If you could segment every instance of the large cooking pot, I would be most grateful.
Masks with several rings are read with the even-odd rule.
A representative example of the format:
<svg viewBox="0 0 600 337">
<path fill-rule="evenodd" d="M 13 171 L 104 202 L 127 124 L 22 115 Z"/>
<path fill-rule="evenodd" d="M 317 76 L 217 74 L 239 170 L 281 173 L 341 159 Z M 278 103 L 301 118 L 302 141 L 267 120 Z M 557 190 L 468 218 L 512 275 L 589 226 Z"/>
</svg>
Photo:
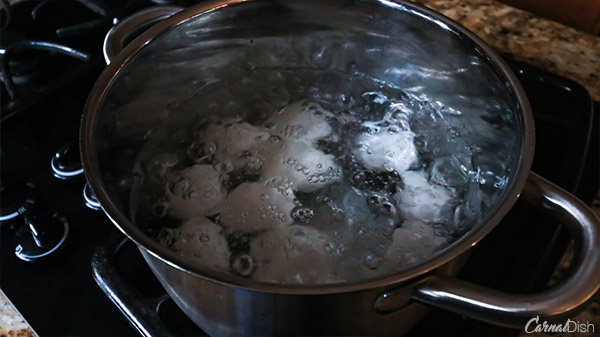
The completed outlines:
<svg viewBox="0 0 600 337">
<path fill-rule="evenodd" d="M 173 299 L 192 320 L 210 335 L 362 335 L 397 335 L 405 332 L 426 313 L 430 306 L 436 306 L 491 323 L 518 328 L 535 316 L 557 320 L 570 316 L 596 292 L 600 285 L 600 220 L 581 201 L 530 171 L 534 147 L 534 129 L 531 111 L 523 90 L 513 74 L 499 56 L 472 33 L 445 17 L 417 5 L 401 1 L 364 0 L 301 1 L 220 0 L 203 2 L 180 12 L 178 8 L 159 7 L 142 12 L 124 21 L 109 33 L 105 45 L 105 55 L 110 64 L 97 81 L 86 105 L 81 128 L 81 151 L 86 177 L 104 211 L 117 227 L 136 243 L 148 264 Z M 255 46 L 269 46 L 295 38 L 297 50 L 265 49 L 273 52 L 259 55 L 264 66 L 282 67 L 337 67 L 341 71 L 359 72 L 404 87 L 411 87 L 414 94 L 474 115 L 479 111 L 502 110 L 506 142 L 515 142 L 511 153 L 483 148 L 494 163 L 503 163 L 508 177 L 505 189 L 483 220 L 451 245 L 424 262 L 393 274 L 357 282 L 310 286 L 267 284 L 219 272 L 193 264 L 158 244 L 132 222 L 130 215 L 131 174 L 136 155 L 154 128 L 195 111 L 176 102 L 190 98 L 203 85 L 224 75 L 228 66 Z M 571 275 L 564 281 L 541 293 L 529 294 L 508 294 L 459 280 L 454 278 L 470 248 L 492 230 L 520 196 L 530 203 L 564 222 L 576 242 L 577 256 Z M 315 41 L 329 47 L 332 35 L 338 48 L 329 48 L 332 58 L 326 64 L 302 53 Z M 128 37 L 150 25 L 154 25 L 121 50 Z"/>
</svg>

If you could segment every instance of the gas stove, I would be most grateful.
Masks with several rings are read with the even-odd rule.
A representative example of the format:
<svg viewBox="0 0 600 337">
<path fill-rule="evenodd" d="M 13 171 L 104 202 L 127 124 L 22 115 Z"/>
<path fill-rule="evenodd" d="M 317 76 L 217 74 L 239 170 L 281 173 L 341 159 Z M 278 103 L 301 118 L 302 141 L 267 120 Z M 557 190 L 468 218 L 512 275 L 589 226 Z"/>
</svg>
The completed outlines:
<svg viewBox="0 0 600 337">
<path fill-rule="evenodd" d="M 0 258 L 1 264 L 0 287 L 40 336 L 123 336 L 139 334 L 146 336 L 203 336 L 203 332 L 188 319 L 166 294 L 141 257 L 134 244 L 124 237 L 101 211 L 85 183 L 79 158 L 78 145 L 79 122 L 85 101 L 95 80 L 103 69 L 102 44 L 104 36 L 113 24 L 135 11 L 158 4 L 189 5 L 195 1 L 118 1 L 100 0 L 56 1 L 22 1 L 10 6 L 6 0 L 1 0 L 2 38 L 0 42 L 1 90 L 1 151 Z M 598 156 L 599 151 L 598 115 L 599 107 L 579 83 L 506 58 L 526 90 L 534 112 L 537 144 L 533 170 L 589 203 L 598 189 Z M 459 278 L 510 292 L 533 292 L 545 287 L 570 241 L 570 237 L 556 221 L 519 201 L 498 227 L 475 247 Z M 435 308 L 426 318 L 409 332 L 409 336 L 516 336 L 518 331 L 493 326 Z"/>
</svg>

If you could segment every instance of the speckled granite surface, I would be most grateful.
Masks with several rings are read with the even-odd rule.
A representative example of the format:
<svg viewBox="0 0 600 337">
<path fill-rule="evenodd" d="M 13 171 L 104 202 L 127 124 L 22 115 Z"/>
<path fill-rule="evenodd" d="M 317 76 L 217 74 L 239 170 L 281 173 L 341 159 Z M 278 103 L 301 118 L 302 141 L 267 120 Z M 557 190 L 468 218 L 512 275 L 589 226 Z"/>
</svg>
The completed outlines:
<svg viewBox="0 0 600 337">
<path fill-rule="evenodd" d="M 16 311 L 12 305 L 5 297 L 4 293 L 0 289 L 0 337 L 34 337 L 36 336 L 31 330 L 20 314 Z"/>
<path fill-rule="evenodd" d="M 555 22 L 539 18 L 531 14 L 491 0 L 412 0 L 439 12 L 461 23 L 501 53 L 510 54 L 514 58 L 572 79 L 584 85 L 596 100 L 600 100 L 600 38 L 576 30 Z M 0 319 L 0 337 L 9 336 L 35 336 L 33 332 L 25 326 L 24 322 L 5 300 L 4 295 L 0 290 L 0 318 L 12 318 L 11 321 Z M 600 335 L 600 298 L 589 305 L 587 309 L 573 319 L 581 321 L 589 321 L 595 324 L 596 334 Z M 587 332 L 586 333 L 560 334 L 553 336 L 591 337 L 595 334 Z M 523 334 L 523 336 L 550 337 L 545 334 Z M 13 4 L 19 0 L 10 0 Z"/>
<path fill-rule="evenodd" d="M 528 63 L 572 79 L 584 85 L 596 100 L 600 100 L 600 38 L 574 29 L 552 21 L 540 18 L 530 13 L 510 7 L 492 0 L 412 0 L 445 15 L 460 23 L 480 37 L 499 52 L 512 55 L 515 59 Z"/>
</svg>

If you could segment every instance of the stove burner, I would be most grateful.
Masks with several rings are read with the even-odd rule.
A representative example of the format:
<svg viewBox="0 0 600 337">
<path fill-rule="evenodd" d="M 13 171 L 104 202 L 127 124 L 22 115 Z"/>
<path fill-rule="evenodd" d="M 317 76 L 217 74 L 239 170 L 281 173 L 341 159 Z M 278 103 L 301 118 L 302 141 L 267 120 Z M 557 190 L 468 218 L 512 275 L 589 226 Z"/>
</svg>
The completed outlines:
<svg viewBox="0 0 600 337">
<path fill-rule="evenodd" d="M 10 101 L 2 106 L 3 115 L 1 121 L 4 122 L 20 111 L 44 99 L 50 98 L 52 94 L 64 89 L 70 84 L 77 81 L 92 70 L 91 57 L 87 54 L 78 50 L 63 45 L 50 42 L 36 41 L 22 41 L 11 45 L 7 48 L 0 51 L 2 58 L 1 66 L 2 74 L 1 80 L 9 96 Z M 44 67 L 50 74 L 46 77 L 50 77 L 45 84 L 36 86 L 32 84 L 23 85 L 20 87 L 35 87 L 27 92 L 22 92 L 22 89 L 17 85 L 16 76 L 23 75 L 13 71 L 16 64 L 22 69 L 29 70 L 39 61 L 31 60 L 29 65 L 24 64 L 27 60 L 22 58 L 20 61 L 13 60 L 13 56 L 19 52 L 30 51 L 47 51 L 53 55 L 63 55 L 84 63 L 78 67 L 69 66 L 68 70 L 63 75 L 59 76 L 54 75 L 58 70 L 54 68 L 67 66 L 64 61 L 57 64 Z M 21 82 L 30 82 L 22 78 Z M 36 75 L 40 75 L 39 71 L 35 70 Z"/>
<path fill-rule="evenodd" d="M 88 208 L 92 209 L 97 211 L 102 209 L 100 204 L 88 183 L 86 183 L 83 190 L 83 196 L 85 204 Z"/>
<path fill-rule="evenodd" d="M 24 213 L 28 205 L 28 200 L 32 199 L 34 186 L 31 184 L 27 184 L 21 188 L 15 188 L 15 186 L 8 187 L 2 186 L 0 199 L 2 203 L 0 210 L 0 223 L 4 223 L 12 221 L 18 218 L 22 214 Z"/>
<path fill-rule="evenodd" d="M 56 154 L 52 157 L 51 164 L 51 169 L 54 176 L 63 180 L 67 180 L 80 177 L 84 171 L 80 159 L 78 146 L 74 145 L 74 143 L 68 143 L 58 150 Z"/>
<path fill-rule="evenodd" d="M 57 28 L 55 32 L 59 38 L 84 34 L 93 31 L 102 30 L 110 28 L 114 22 L 112 11 L 103 3 L 99 1 L 89 0 L 77 0 L 77 2 L 81 4 L 90 11 L 98 16 L 98 18 L 81 23 L 65 27 Z M 56 4 L 58 2 L 54 0 L 44 0 L 34 7 L 31 13 L 34 20 L 40 19 L 41 15 L 52 3 Z"/>
</svg>

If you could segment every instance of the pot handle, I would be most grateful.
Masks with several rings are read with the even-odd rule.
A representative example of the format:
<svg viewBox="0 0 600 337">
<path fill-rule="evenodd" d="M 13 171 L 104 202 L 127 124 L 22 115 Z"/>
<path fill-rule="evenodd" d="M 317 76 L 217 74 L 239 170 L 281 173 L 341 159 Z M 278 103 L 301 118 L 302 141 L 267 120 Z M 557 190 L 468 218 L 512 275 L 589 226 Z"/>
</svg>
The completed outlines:
<svg viewBox="0 0 600 337">
<path fill-rule="evenodd" d="M 184 8 L 176 6 L 156 6 L 141 10 L 124 19 L 111 28 L 105 37 L 103 47 L 103 53 L 107 66 L 125 46 L 138 35 L 158 22 L 181 11 Z"/>
<path fill-rule="evenodd" d="M 375 304 L 375 309 L 381 313 L 394 311 L 407 304 L 410 299 L 448 310 L 486 322 L 507 327 L 523 328 L 525 323 L 537 316 L 553 320 L 565 319 L 595 294 L 600 287 L 600 220 L 596 214 L 580 200 L 564 190 L 531 171 L 521 196 L 529 203 L 552 215 L 565 224 L 572 236 L 576 245 L 576 263 L 569 277 L 559 284 L 541 292 L 532 294 L 516 294 L 506 293 L 442 275 L 429 275 L 412 285 L 412 290 L 398 289 L 380 295 Z"/>
</svg>

